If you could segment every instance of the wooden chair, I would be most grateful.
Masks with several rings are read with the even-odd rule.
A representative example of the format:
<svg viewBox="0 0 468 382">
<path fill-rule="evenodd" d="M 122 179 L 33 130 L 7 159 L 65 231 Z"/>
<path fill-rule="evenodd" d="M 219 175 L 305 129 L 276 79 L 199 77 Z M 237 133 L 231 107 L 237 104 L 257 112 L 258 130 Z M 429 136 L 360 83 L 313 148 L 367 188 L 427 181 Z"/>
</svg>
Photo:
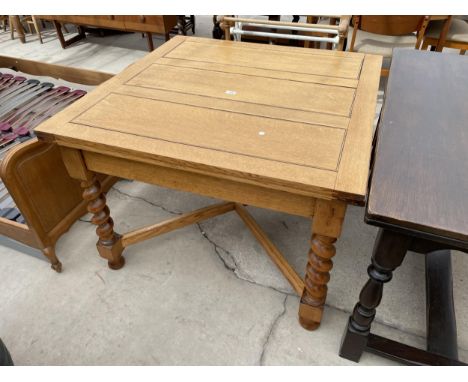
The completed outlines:
<svg viewBox="0 0 468 382">
<path fill-rule="evenodd" d="M 20 39 L 22 43 L 25 43 L 25 37 L 24 30 L 22 24 L 25 23 L 28 27 L 30 33 L 33 34 L 33 28 L 35 29 L 35 33 L 37 33 L 39 38 L 40 43 L 43 44 L 43 42 L 41 34 L 41 30 L 39 24 L 39 20 L 34 16 L 28 15 L 30 16 L 22 16 L 24 17 L 16 16 L 9 16 L 9 20 L 11 35 L 11 39 L 14 39 L 14 31 L 16 30 Z"/>
<path fill-rule="evenodd" d="M 9 16 L 4 15 L 0 15 L 0 22 L 2 26 L 1 27 L 5 32 L 7 29 L 8 22 Z"/>
<path fill-rule="evenodd" d="M 231 40 L 232 35 L 236 41 L 240 41 L 243 36 L 248 36 L 263 39 L 266 43 L 285 44 L 289 45 L 289 41 L 300 41 L 304 43 L 304 46 L 308 47 L 310 42 L 324 42 L 332 45 L 338 50 L 343 50 L 348 28 L 350 16 L 342 16 L 338 25 L 334 24 L 303 23 L 295 22 L 285 22 L 270 20 L 255 19 L 232 17 L 223 17 L 220 25 L 224 31 L 225 40 Z"/>
<path fill-rule="evenodd" d="M 468 22 L 461 18 L 455 16 L 452 19 L 448 29 L 444 37 L 444 27 L 447 27 L 442 20 L 431 21 L 428 26 L 424 38 L 421 49 L 425 50 L 430 46 L 433 51 L 439 43 L 441 44 L 440 51 L 445 47 L 450 48 L 459 49 L 461 56 L 465 54 L 468 47 Z"/>
<path fill-rule="evenodd" d="M 419 16 L 353 16 L 353 24 L 351 41 L 349 51 L 353 51 L 367 53 L 382 55 L 384 58 L 384 66 L 390 66 L 390 63 L 394 48 L 410 48 L 419 49 L 427 26 L 430 20 L 430 16 Z M 388 76 L 389 68 L 383 68 L 381 72 L 382 76 Z"/>
<path fill-rule="evenodd" d="M 316 16 L 308 15 L 306 19 L 308 24 L 333 25 L 339 25 L 340 37 L 343 43 L 343 49 L 339 50 L 345 50 L 351 16 L 328 15 L 326 16 Z M 314 42 L 306 41 L 303 47 L 318 48 L 322 47 L 320 42 Z M 315 32 L 309 32 L 310 34 L 318 36 L 327 36 L 327 34 Z M 330 43 L 326 43 L 326 49 L 331 50 L 334 46 Z"/>
<path fill-rule="evenodd" d="M 39 20 L 34 16 L 30 15 L 32 16 L 25 16 L 23 20 L 22 21 L 26 22 L 29 30 L 31 34 L 36 33 L 37 33 L 40 43 L 43 44 L 43 42 L 41 34 L 41 29 L 39 24 Z M 33 32 L 33 27 L 35 30 L 35 32 Z"/>
</svg>

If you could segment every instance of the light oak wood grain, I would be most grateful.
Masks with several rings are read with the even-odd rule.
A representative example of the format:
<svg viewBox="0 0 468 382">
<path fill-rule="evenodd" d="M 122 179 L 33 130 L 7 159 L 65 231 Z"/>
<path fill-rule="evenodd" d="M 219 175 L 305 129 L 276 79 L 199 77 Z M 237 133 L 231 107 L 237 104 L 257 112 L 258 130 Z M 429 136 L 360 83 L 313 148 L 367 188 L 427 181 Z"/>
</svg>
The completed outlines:
<svg viewBox="0 0 468 382">
<path fill-rule="evenodd" d="M 280 54 L 274 51 L 268 51 L 248 43 L 236 44 L 232 46 L 226 46 L 210 44 L 196 43 L 189 40 L 184 44 L 185 45 L 173 50 L 165 56 L 171 58 L 183 59 L 193 61 L 201 61 L 214 63 L 227 64 L 234 63 L 239 66 L 288 72 L 339 77 L 351 79 L 358 79 L 362 62 L 362 57 L 349 56 L 345 58 L 337 56 L 309 53 L 304 53 L 305 49 L 299 52 L 295 51 L 284 51 Z M 265 54 L 269 54 L 273 57 L 265 57 Z"/>
<path fill-rule="evenodd" d="M 312 120 L 314 125 L 320 125 L 347 129 L 350 118 L 338 115 L 294 109 L 280 108 L 268 105 L 263 105 L 218 98 L 210 98 L 208 103 L 206 97 L 198 95 L 184 93 L 180 93 L 164 90 L 123 85 L 117 89 L 114 93 L 158 100 L 163 100 L 178 104 L 195 106 L 212 109 L 250 115 L 259 116 L 272 119 L 311 124 Z"/>
<path fill-rule="evenodd" d="M 232 180 L 177 169 L 165 166 L 160 166 L 153 163 L 144 163 L 126 158 L 110 158 L 106 155 L 88 151 L 84 153 L 86 165 L 91 170 L 98 173 L 118 174 L 122 177 L 141 181 L 173 189 L 186 191 L 207 196 L 275 210 L 306 217 L 313 217 L 316 199 L 292 192 L 288 192 L 269 188 L 258 185 L 237 182 Z"/>
<path fill-rule="evenodd" d="M 250 214 L 241 204 L 236 203 L 235 208 L 236 211 L 249 229 L 265 250 L 271 259 L 279 269 L 291 285 L 296 292 L 300 295 L 302 294 L 304 287 L 304 282 L 297 273 L 289 264 L 275 245 L 271 242 L 269 238 Z"/>
<path fill-rule="evenodd" d="M 238 213 L 297 292 L 302 294 L 299 313 L 301 325 L 312 330 L 320 325 L 335 250 L 334 243 L 340 235 L 347 203 L 363 203 L 369 168 L 369 158 L 381 59 L 373 56 L 275 47 L 193 38 L 177 37 L 101 86 L 94 92 L 36 130 L 41 139 L 53 141 L 62 147 L 70 174 L 83 181 L 84 195 L 97 229 L 99 254 L 108 260 L 112 269 L 121 268 L 125 262 L 122 253 L 124 247 L 232 208 L 234 201 Z M 205 209 L 121 235 L 113 231 L 113 221 L 95 173 L 119 176 L 226 200 L 222 207 Z M 313 218 L 313 229 L 305 280 L 301 280 L 241 204 L 248 204 Z"/>
<path fill-rule="evenodd" d="M 46 122 L 37 130 L 44 140 L 53 135 L 61 145 L 86 148 L 98 152 L 112 147 L 122 157 L 139 158 L 182 169 L 220 176 L 241 182 L 260 183 L 281 190 L 297 190 L 301 194 L 328 198 L 339 198 L 358 203 L 364 200 L 372 132 L 369 122 L 374 114 L 380 58 L 369 56 L 309 50 L 305 54 L 299 49 L 284 50 L 270 47 L 253 48 L 251 44 L 239 44 L 195 38 L 177 37 L 99 88 L 56 119 Z M 298 80 L 297 74 L 311 75 L 310 70 L 329 73 L 328 78 L 340 79 L 350 75 L 358 83 L 344 86 Z M 217 65 L 262 70 L 261 74 L 253 72 L 248 75 L 231 70 L 210 70 L 202 65 L 211 60 Z M 165 63 L 161 59 L 201 63 L 195 68 Z M 294 80 L 287 80 L 288 65 L 294 65 Z"/>
<path fill-rule="evenodd" d="M 104 100 L 75 119 L 72 123 L 95 127 L 97 138 L 102 131 L 109 135 L 115 132 L 146 138 L 146 146 L 138 150 L 157 152 L 161 141 L 173 144 L 174 150 L 178 150 L 178 146 L 189 146 L 205 151 L 217 151 L 247 157 L 252 161 L 259 159 L 329 170 L 336 170 L 344 136 L 344 130 L 340 129 L 282 121 L 275 121 L 255 116 L 249 116 L 208 109 L 203 109 L 162 101 L 112 94 Z M 138 130 L 129 131 L 128 126 L 138 126 Z M 310 150 L 310 141 L 316 145 L 315 150 Z"/>
<path fill-rule="evenodd" d="M 335 190 L 337 194 L 342 193 L 343 199 L 348 200 L 353 199 L 353 195 L 365 195 L 367 187 L 369 162 L 371 153 L 371 146 L 373 134 L 373 126 L 375 117 L 376 97 L 380 79 L 376 76 L 376 72 L 380 72 L 382 62 L 382 58 L 378 56 L 367 55 L 365 59 L 361 75 L 361 79 L 357 89 L 353 109 L 353 114 L 347 130 L 346 141 L 342 153 L 335 186 Z"/>
<path fill-rule="evenodd" d="M 124 248 L 128 246 L 153 237 L 167 233 L 172 231 L 225 213 L 234 210 L 234 203 L 229 203 L 223 202 L 196 210 L 150 226 L 143 227 L 127 233 L 122 236 L 122 245 Z"/>
<path fill-rule="evenodd" d="M 217 72 L 241 74 L 247 76 L 251 76 L 271 78 L 284 79 L 291 81 L 309 83 L 314 83 L 326 85 L 330 85 L 353 88 L 357 87 L 358 79 L 351 79 L 304 73 L 287 72 L 282 70 L 272 70 L 255 67 L 243 66 L 236 65 L 236 62 L 225 63 L 209 62 L 162 57 L 154 63 L 183 68 L 191 68 Z"/>
<path fill-rule="evenodd" d="M 126 83 L 129 85 L 166 90 L 187 94 L 192 94 L 221 99 L 227 99 L 237 102 L 246 102 L 261 105 L 267 105 L 278 108 L 287 108 L 291 109 L 349 116 L 354 96 L 354 89 L 350 88 L 273 78 L 252 76 L 246 77 L 240 74 L 225 72 L 209 71 L 191 68 L 180 68 L 167 65 L 155 64 Z"/>
</svg>

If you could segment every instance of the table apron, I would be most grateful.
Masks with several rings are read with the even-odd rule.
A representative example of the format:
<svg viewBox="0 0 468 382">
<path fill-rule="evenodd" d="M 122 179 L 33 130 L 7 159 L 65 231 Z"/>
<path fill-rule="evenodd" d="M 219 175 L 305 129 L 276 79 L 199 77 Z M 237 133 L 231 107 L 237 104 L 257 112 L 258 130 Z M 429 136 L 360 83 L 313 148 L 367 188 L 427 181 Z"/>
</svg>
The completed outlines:
<svg viewBox="0 0 468 382">
<path fill-rule="evenodd" d="M 178 169 L 151 164 L 97 153 L 89 151 L 81 151 L 87 168 L 91 171 L 139 181 L 173 189 L 190 192 L 219 199 L 278 211 L 300 216 L 313 217 L 317 198 L 259 186 L 211 176 Z"/>
</svg>

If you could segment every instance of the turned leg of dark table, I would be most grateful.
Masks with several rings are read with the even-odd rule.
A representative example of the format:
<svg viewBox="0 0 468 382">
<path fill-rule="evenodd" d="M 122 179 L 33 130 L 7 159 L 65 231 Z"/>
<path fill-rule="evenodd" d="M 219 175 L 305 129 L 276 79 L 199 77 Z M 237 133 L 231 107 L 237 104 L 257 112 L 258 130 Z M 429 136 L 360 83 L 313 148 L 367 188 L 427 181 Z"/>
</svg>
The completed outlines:
<svg viewBox="0 0 468 382">
<path fill-rule="evenodd" d="M 190 15 L 190 21 L 192 25 L 192 33 L 195 34 L 195 15 Z"/>
<path fill-rule="evenodd" d="M 402 262 L 407 251 L 410 240 L 408 237 L 387 230 L 381 229 L 377 237 L 374 248 L 372 258 L 372 262 L 368 269 L 369 279 L 361 291 L 359 301 L 356 305 L 350 318 L 342 340 L 339 356 L 358 362 L 366 347 L 370 333 L 371 325 L 374 319 L 376 313 L 376 309 L 379 305 L 381 301 L 384 283 L 389 282 L 392 277 L 392 273 Z"/>
</svg>

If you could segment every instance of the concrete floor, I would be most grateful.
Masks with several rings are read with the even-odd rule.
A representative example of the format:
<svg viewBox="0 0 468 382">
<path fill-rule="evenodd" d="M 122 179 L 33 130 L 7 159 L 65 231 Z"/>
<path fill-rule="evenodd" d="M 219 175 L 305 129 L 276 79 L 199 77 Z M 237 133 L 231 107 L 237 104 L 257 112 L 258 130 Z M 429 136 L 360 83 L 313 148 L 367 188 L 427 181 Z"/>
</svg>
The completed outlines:
<svg viewBox="0 0 468 382">
<path fill-rule="evenodd" d="M 349 315 L 367 278 L 366 271 L 377 230 L 363 223 L 364 208 L 350 207 L 345 222 L 343 235 L 338 242 L 322 326 L 314 332 L 304 331 L 297 322 L 298 298 L 237 216 L 230 213 L 130 247 L 125 252 L 126 266 L 119 271 L 111 271 L 96 253 L 94 228 L 89 222 L 89 216 L 84 216 L 58 242 L 57 253 L 64 266 L 63 274 L 52 272 L 46 262 L 5 246 L 0 246 L 0 277 L 3 286 L 0 296 L 0 336 L 8 347 L 16 364 L 21 365 L 355 365 L 338 356 L 340 340 Z M 44 31 L 44 44 L 40 45 L 35 36 L 27 35 L 27 44 L 9 38 L 9 33 L 0 33 L 0 54 L 116 73 L 146 54 L 146 42 L 139 34 L 93 37 L 62 50 L 53 30 Z M 416 254 L 408 254 L 401 268 L 397 270 L 391 283 L 386 286 L 373 329 L 375 333 L 419 347 L 425 347 L 424 257 Z M 129 181 L 120 181 L 108 194 L 109 205 L 119 233 L 213 203 L 212 199 Z M 250 211 L 299 273 L 304 274 L 311 222 L 303 218 L 250 207 Z M 455 303 L 458 323 L 460 359 L 468 362 L 468 280 L 466 276 L 468 258 L 460 253 L 453 253 Z M 199 16 L 197 20 L 197 36 L 211 37 L 211 16 Z M 359 365 L 393 365 L 391 361 L 365 353 Z M 155 38 L 155 46 L 164 42 Z"/>
</svg>

